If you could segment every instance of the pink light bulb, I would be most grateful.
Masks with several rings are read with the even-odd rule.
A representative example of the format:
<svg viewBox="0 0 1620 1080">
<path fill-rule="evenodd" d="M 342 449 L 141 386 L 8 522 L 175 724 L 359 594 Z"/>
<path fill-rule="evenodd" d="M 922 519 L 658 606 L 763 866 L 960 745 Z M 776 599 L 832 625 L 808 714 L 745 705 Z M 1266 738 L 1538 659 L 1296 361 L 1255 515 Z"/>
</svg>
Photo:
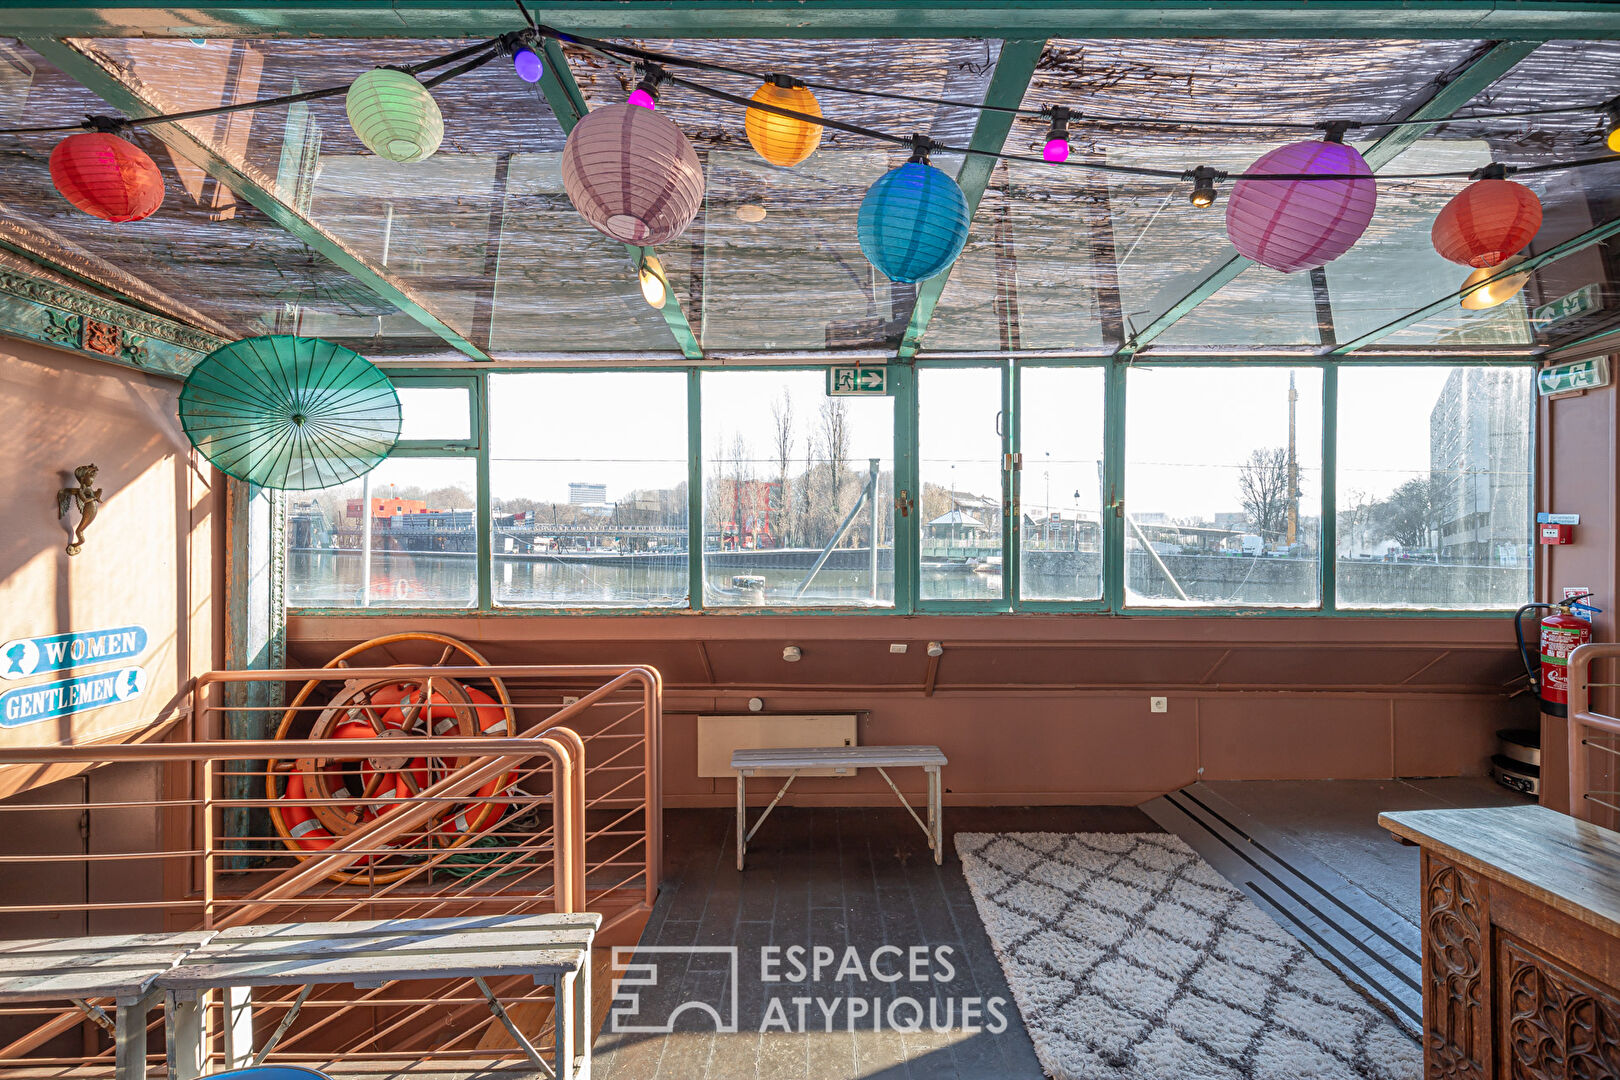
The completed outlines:
<svg viewBox="0 0 1620 1080">
<path fill-rule="evenodd" d="M 1066 138 L 1052 138 L 1047 141 L 1043 150 L 1043 157 L 1045 161 L 1052 163 L 1062 163 L 1068 159 L 1070 152 L 1070 147 Z"/>
<path fill-rule="evenodd" d="M 638 87 L 629 95 L 628 104 L 642 107 L 651 111 L 656 109 L 656 101 L 649 92 Z"/>
</svg>

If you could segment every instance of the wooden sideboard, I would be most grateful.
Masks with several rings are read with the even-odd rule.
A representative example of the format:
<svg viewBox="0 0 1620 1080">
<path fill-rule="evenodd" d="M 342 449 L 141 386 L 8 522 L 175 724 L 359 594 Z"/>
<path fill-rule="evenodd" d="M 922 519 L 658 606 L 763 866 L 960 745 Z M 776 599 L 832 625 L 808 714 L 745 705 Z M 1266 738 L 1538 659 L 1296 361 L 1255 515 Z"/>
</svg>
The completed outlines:
<svg viewBox="0 0 1620 1080">
<path fill-rule="evenodd" d="M 1423 1036 L 1426 1080 L 1620 1080 L 1620 834 L 1537 806 L 1395 812 L 1380 815 L 1379 824 L 1421 850 Z"/>
</svg>

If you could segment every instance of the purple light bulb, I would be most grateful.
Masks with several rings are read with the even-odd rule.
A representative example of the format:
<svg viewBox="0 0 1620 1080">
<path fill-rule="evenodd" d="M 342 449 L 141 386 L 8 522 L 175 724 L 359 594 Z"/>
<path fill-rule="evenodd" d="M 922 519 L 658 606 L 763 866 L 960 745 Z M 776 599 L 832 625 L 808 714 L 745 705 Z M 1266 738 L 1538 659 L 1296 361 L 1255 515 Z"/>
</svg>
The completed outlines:
<svg viewBox="0 0 1620 1080">
<path fill-rule="evenodd" d="M 539 55 L 533 50 L 527 47 L 521 47 L 513 53 L 513 61 L 516 72 L 521 79 L 528 83 L 537 83 L 543 75 L 544 70 L 543 63 Z"/>
<path fill-rule="evenodd" d="M 1045 144 L 1043 151 L 1044 160 L 1051 163 L 1062 163 L 1068 159 L 1070 152 L 1070 147 L 1066 138 L 1050 138 Z"/>
<path fill-rule="evenodd" d="M 642 107 L 651 111 L 656 109 L 656 101 L 648 91 L 639 87 L 629 95 L 628 104 Z"/>
</svg>

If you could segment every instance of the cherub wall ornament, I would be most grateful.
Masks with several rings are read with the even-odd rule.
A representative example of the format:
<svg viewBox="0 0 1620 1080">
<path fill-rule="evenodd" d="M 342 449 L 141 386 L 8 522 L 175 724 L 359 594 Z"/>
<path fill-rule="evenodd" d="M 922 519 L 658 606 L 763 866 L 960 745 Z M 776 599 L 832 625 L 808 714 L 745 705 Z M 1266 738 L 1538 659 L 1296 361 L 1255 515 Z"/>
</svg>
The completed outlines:
<svg viewBox="0 0 1620 1080">
<path fill-rule="evenodd" d="M 102 488 L 91 488 L 99 469 L 92 463 L 75 468 L 73 476 L 78 482 L 78 486 L 59 489 L 57 496 L 59 518 L 65 519 L 76 500 L 80 515 L 79 524 L 74 532 L 75 540 L 66 546 L 66 553 L 70 556 L 76 555 L 82 550 L 86 530 L 96 517 L 102 500 Z"/>
</svg>

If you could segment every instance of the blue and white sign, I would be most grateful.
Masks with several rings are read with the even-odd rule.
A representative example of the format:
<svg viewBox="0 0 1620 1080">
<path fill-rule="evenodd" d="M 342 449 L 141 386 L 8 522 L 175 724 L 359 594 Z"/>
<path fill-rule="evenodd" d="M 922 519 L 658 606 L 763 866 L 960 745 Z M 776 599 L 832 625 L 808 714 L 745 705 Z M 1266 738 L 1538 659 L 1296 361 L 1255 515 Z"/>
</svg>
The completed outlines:
<svg viewBox="0 0 1620 1080">
<path fill-rule="evenodd" d="M 77 632 L 43 637 L 16 639 L 0 645 L 0 679 L 15 680 L 39 674 L 106 662 L 133 658 L 146 650 L 148 635 L 142 626 L 125 626 L 111 629 Z"/>
<path fill-rule="evenodd" d="M 0 694 L 0 727 L 15 727 L 91 710 L 134 699 L 145 690 L 147 677 L 143 667 L 129 667 L 48 683 L 16 687 Z"/>
</svg>

